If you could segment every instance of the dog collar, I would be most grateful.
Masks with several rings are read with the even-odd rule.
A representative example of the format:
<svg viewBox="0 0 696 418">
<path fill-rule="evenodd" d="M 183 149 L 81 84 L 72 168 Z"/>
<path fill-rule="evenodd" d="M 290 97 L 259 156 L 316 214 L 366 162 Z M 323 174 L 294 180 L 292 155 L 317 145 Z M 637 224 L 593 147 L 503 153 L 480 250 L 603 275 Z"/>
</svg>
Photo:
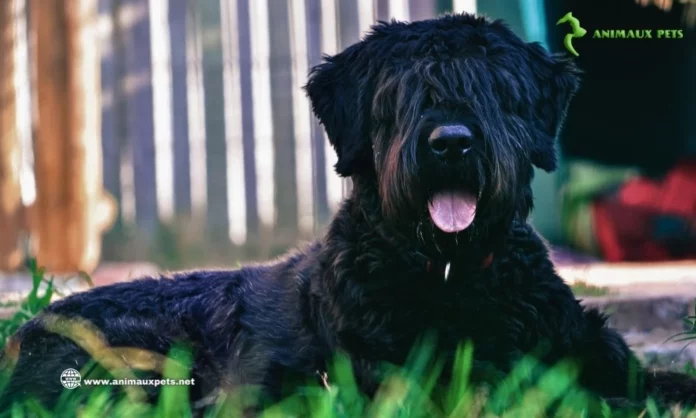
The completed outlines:
<svg viewBox="0 0 696 418">
<path fill-rule="evenodd" d="M 427 273 L 435 273 L 444 277 L 444 280 L 447 281 L 450 271 L 451 265 L 450 261 L 445 262 L 434 260 L 430 258 L 426 258 L 425 265 Z M 483 260 L 481 264 L 481 269 L 485 270 L 490 267 L 493 261 L 494 257 L 493 253 L 489 253 Z"/>
</svg>

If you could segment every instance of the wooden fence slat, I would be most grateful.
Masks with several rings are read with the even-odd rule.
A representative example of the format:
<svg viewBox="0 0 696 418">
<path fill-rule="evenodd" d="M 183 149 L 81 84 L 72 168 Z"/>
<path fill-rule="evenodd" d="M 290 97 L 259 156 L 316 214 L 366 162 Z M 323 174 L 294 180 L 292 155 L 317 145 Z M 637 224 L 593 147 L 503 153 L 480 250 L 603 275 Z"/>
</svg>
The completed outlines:
<svg viewBox="0 0 696 418">
<path fill-rule="evenodd" d="M 107 257 L 116 249 L 123 226 L 123 216 L 119 206 L 122 201 L 121 178 L 120 168 L 123 149 L 122 145 L 125 140 L 126 130 L 123 83 L 121 81 L 124 75 L 124 50 L 120 24 L 117 18 L 120 0 L 99 0 L 98 11 L 100 19 L 108 24 L 102 25 L 103 31 L 100 38 L 101 52 L 101 90 L 102 94 L 101 113 L 102 122 L 101 137 L 103 164 L 103 185 L 106 191 L 112 195 L 118 204 L 114 227 L 104 235 L 104 253 Z"/>
<path fill-rule="evenodd" d="M 237 0 L 225 0 L 221 5 L 221 18 L 223 65 L 223 71 L 225 106 L 226 136 L 228 164 L 227 176 L 228 186 L 229 215 L 230 229 L 229 234 L 233 245 L 244 245 L 247 241 L 247 223 L 246 200 L 245 196 L 246 190 L 244 166 L 244 151 L 242 121 L 242 109 L 240 71 L 239 40 L 237 24 L 238 20 L 238 7 Z"/>
<path fill-rule="evenodd" d="M 172 119 L 173 153 L 174 207 L 176 215 L 191 215 L 191 176 L 190 157 L 187 92 L 187 52 L 186 47 L 187 25 L 189 17 L 187 0 L 170 0 L 168 18 L 170 33 L 170 51 L 172 71 Z"/>
<path fill-rule="evenodd" d="M 263 258 L 269 254 L 274 243 L 273 229 L 278 211 L 275 202 L 276 188 L 274 175 L 275 169 L 274 164 L 276 160 L 273 140 L 271 86 L 270 51 L 269 2 L 268 0 L 254 0 L 249 2 L 249 11 L 248 18 L 250 25 L 251 59 L 251 88 L 253 95 L 254 149 L 258 206 L 258 213 L 260 228 L 258 236 L 259 244 L 257 256 Z"/>
<path fill-rule="evenodd" d="M 108 22 L 108 30 L 101 34 L 101 67 L 102 115 L 102 130 L 101 135 L 104 161 L 103 170 L 103 176 L 104 186 L 116 199 L 120 200 L 119 158 L 120 150 L 120 140 L 118 130 L 119 123 L 117 111 L 118 107 L 117 102 L 120 95 L 119 88 L 121 55 L 118 53 L 122 52 L 116 42 L 119 25 L 114 16 L 117 9 L 119 0 L 99 0 L 98 12 L 101 19 Z"/>
<path fill-rule="evenodd" d="M 312 115 L 311 132 L 313 155 L 313 176 L 314 180 L 313 184 L 314 194 L 313 199 L 314 205 L 315 227 L 315 232 L 329 221 L 330 214 L 327 189 L 327 172 L 325 156 L 326 150 L 325 151 L 326 144 L 323 129 L 319 123 L 318 119 Z M 321 31 L 322 25 L 321 18 L 322 12 L 321 8 L 322 4 L 320 0 L 306 0 L 307 44 L 307 55 L 308 63 L 310 68 L 321 63 L 322 49 L 322 35 Z M 306 78 L 307 74 L 301 76 Z"/>
<path fill-rule="evenodd" d="M 466 12 L 469 13 L 477 13 L 477 0 L 452 0 L 452 8 L 453 12 L 458 13 Z M 504 4 L 506 2 L 492 2 L 495 3 L 501 3 L 496 5 L 505 7 Z M 510 8 L 510 5 L 506 6 Z M 496 7 L 495 4 L 493 7 Z"/>
<path fill-rule="evenodd" d="M 340 0 L 321 0 L 321 18 L 320 22 L 321 30 L 321 53 L 329 55 L 336 54 L 339 50 L 340 43 L 339 34 L 339 12 L 337 2 Z M 321 131 L 324 138 L 324 153 L 323 157 L 326 162 L 326 178 L 327 182 L 326 187 L 330 211 L 333 212 L 337 211 L 344 194 L 344 186 L 347 182 L 337 175 L 335 171 L 335 165 L 337 161 L 337 156 L 333 148 L 329 144 L 328 139 L 324 130 Z"/>
<path fill-rule="evenodd" d="M 153 236 L 159 224 L 156 173 L 156 156 L 154 138 L 154 103 L 152 79 L 151 46 L 149 0 L 120 0 L 119 17 L 123 37 L 125 74 L 122 80 L 125 95 L 124 102 L 127 129 L 126 142 L 131 151 L 135 205 L 135 218 L 139 233 L 147 237 Z"/>
<path fill-rule="evenodd" d="M 252 59 L 250 13 L 250 2 L 255 0 L 238 0 L 237 7 L 239 50 L 239 63 L 242 112 L 242 123 L 244 158 L 244 167 L 245 195 L 247 223 L 247 232 L 249 237 L 257 237 L 260 231 L 260 223 L 258 213 L 258 195 L 256 175 L 255 144 L 254 145 L 255 132 L 253 108 L 254 99 L 252 85 Z"/>
<path fill-rule="evenodd" d="M 22 210 L 20 187 L 19 171 L 21 156 L 21 147 L 17 127 L 16 89 L 14 85 L 15 69 L 15 49 L 17 41 L 15 27 L 13 20 L 15 9 L 15 0 L 3 0 L 0 4 L 0 271 L 7 271 L 16 269 L 21 263 L 22 257 L 19 244 Z"/>
<path fill-rule="evenodd" d="M 190 177 L 191 185 L 190 189 L 192 218 L 199 227 L 205 223 L 205 215 L 207 211 L 207 186 L 205 156 L 205 142 L 206 134 L 205 130 L 203 82 L 202 37 L 199 6 L 197 2 L 185 1 L 187 7 L 186 24 L 187 94 L 188 108 L 187 121 L 188 125 Z"/>
<path fill-rule="evenodd" d="M 342 1 L 338 0 L 338 19 L 339 39 L 339 50 L 344 49 L 360 39 L 360 27 L 359 10 L 353 1 Z"/>
<path fill-rule="evenodd" d="M 307 38 L 308 32 L 308 23 L 305 0 L 291 0 L 290 5 L 289 16 L 292 59 L 292 111 L 294 123 L 295 151 L 295 180 L 297 187 L 298 228 L 300 239 L 309 239 L 314 236 L 315 227 L 313 189 L 314 182 L 312 134 L 312 118 L 310 104 L 302 88 L 306 81 L 309 69 L 308 44 Z"/>
<path fill-rule="evenodd" d="M 360 41 L 361 33 L 361 26 L 359 8 L 352 2 L 338 0 L 338 13 L 337 20 L 339 23 L 338 45 L 339 51 L 344 49 L 356 42 Z M 347 178 L 342 180 L 342 193 L 344 197 L 350 194 L 352 187 L 352 181 Z"/>
<path fill-rule="evenodd" d="M 400 21 L 407 21 L 411 20 L 409 0 L 389 0 L 389 15 L 390 19 L 394 19 Z"/>
<path fill-rule="evenodd" d="M 437 15 L 437 0 L 409 0 L 410 20 L 414 21 L 427 19 L 431 19 Z"/>
<path fill-rule="evenodd" d="M 34 144 L 37 196 L 31 228 L 35 239 L 35 253 L 39 264 L 54 272 L 92 271 L 99 261 L 101 245 L 101 233 L 112 221 L 114 208 L 111 201 L 102 194 L 100 127 L 99 60 L 95 44 L 97 4 L 95 0 L 58 0 L 50 2 L 34 0 L 32 4 L 33 29 L 36 33 L 36 59 L 38 110 L 39 127 Z"/>
<path fill-rule="evenodd" d="M 294 136 L 293 94 L 301 94 L 293 91 L 291 43 L 290 28 L 290 12 L 287 1 L 273 3 L 273 7 L 268 7 L 268 11 L 270 50 L 270 88 L 274 154 L 275 158 L 274 167 L 274 177 L 275 203 L 277 216 L 274 233 L 277 240 L 281 240 L 283 244 L 292 245 L 298 236 L 298 201 L 295 150 L 296 142 Z M 265 118 L 265 114 L 255 116 Z"/>
<path fill-rule="evenodd" d="M 382 21 L 386 21 L 390 19 L 389 0 L 375 0 L 376 19 Z"/>
<path fill-rule="evenodd" d="M 156 193 L 158 213 L 158 224 L 171 224 L 174 214 L 174 152 L 173 133 L 174 121 L 173 116 L 171 42 L 169 23 L 169 1 L 152 0 L 148 2 L 149 8 L 151 80 L 153 96 L 154 142 L 156 165 Z"/>
<path fill-rule="evenodd" d="M 362 39 L 366 33 L 375 22 L 375 5 L 373 0 L 355 0 L 357 4 L 358 21 L 359 29 L 359 38 Z"/>
<path fill-rule="evenodd" d="M 217 242 L 226 242 L 229 238 L 229 231 L 227 185 L 226 132 L 224 106 L 224 89 L 221 32 L 221 9 L 219 0 L 202 0 L 198 2 L 201 22 L 202 43 L 203 79 L 206 139 L 207 206 L 207 218 L 208 232 L 211 239 Z"/>
</svg>

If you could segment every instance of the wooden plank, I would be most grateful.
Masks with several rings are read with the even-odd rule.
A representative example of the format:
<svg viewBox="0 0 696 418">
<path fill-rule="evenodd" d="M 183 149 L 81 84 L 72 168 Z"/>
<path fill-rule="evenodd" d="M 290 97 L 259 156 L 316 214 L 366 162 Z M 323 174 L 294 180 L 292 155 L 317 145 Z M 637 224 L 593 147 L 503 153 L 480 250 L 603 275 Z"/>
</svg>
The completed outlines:
<svg viewBox="0 0 696 418">
<path fill-rule="evenodd" d="M 290 5 L 290 32 L 292 59 L 292 108 L 294 124 L 295 150 L 295 179 L 297 186 L 297 201 L 299 238 L 304 240 L 313 238 L 315 226 L 313 192 L 313 171 L 312 122 L 311 107 L 302 89 L 306 81 L 309 70 L 308 41 L 308 23 L 305 0 L 291 0 Z"/>
<path fill-rule="evenodd" d="M 435 0 L 375 0 L 375 20 L 384 21 L 389 21 L 393 19 L 400 21 L 407 21 L 418 20 L 428 18 L 433 16 L 435 12 Z"/>
<path fill-rule="evenodd" d="M 199 7 L 196 2 L 185 1 L 187 5 L 186 30 L 187 83 L 187 95 L 188 107 L 187 111 L 189 148 L 189 160 L 191 175 L 191 204 L 192 218 L 199 227 L 204 225 L 207 211 L 206 168 L 205 142 L 206 138 L 205 125 L 205 116 L 203 87 L 202 36 Z"/>
<path fill-rule="evenodd" d="M 239 63 L 242 109 L 242 120 L 241 127 L 243 134 L 244 166 L 245 196 L 247 224 L 247 233 L 249 237 L 258 237 L 260 230 L 260 223 L 258 213 L 258 197 L 256 173 L 255 146 L 254 140 L 255 134 L 253 107 L 254 99 L 252 85 L 252 59 L 250 13 L 250 0 L 237 0 L 237 26 L 239 41 Z"/>
<path fill-rule="evenodd" d="M 157 195 L 155 138 L 154 125 L 154 103 L 151 79 L 152 75 L 149 0 L 120 0 L 119 17 L 123 38 L 125 74 L 122 82 L 125 95 L 124 102 L 126 125 L 126 147 L 130 147 L 130 152 L 132 165 L 135 215 L 135 219 L 139 232 L 144 239 L 152 239 L 159 223 Z"/>
<path fill-rule="evenodd" d="M 151 80 L 153 97 L 154 136 L 156 179 L 156 194 L 159 224 L 171 225 L 174 215 L 174 188 L 173 123 L 172 76 L 171 43 L 169 25 L 169 1 L 154 0 L 148 2 L 151 52 Z"/>
<path fill-rule="evenodd" d="M 221 21 L 223 58 L 224 62 L 223 71 L 225 103 L 226 134 L 228 166 L 227 173 L 230 229 L 229 233 L 231 241 L 235 245 L 241 246 L 247 244 L 247 215 L 244 154 L 244 135 L 242 127 L 242 110 L 239 38 L 238 25 L 238 7 L 237 0 L 227 0 L 221 4 Z"/>
<path fill-rule="evenodd" d="M 339 23 L 338 40 L 338 49 L 340 51 L 359 41 L 362 35 L 361 30 L 367 27 L 364 23 L 366 19 L 361 22 L 361 18 L 360 13 L 361 9 L 351 2 L 343 1 L 338 1 L 337 15 L 337 19 Z M 342 180 L 342 193 L 343 197 L 349 196 L 352 189 L 352 184 L 351 179 L 346 178 Z M 378 2 L 378 10 L 380 5 Z M 372 20 L 367 18 L 367 21 Z"/>
<path fill-rule="evenodd" d="M 249 2 L 249 11 L 248 18 L 250 25 L 251 59 L 251 85 L 253 97 L 254 153 L 256 168 L 256 179 L 258 206 L 259 230 L 258 239 L 259 245 L 256 257 L 265 258 L 269 256 L 272 246 L 278 244 L 272 233 L 278 211 L 275 205 L 275 192 L 277 188 L 275 183 L 274 172 L 275 151 L 273 145 L 273 127 L 269 122 L 273 117 L 272 112 L 270 58 L 270 35 L 272 31 L 269 25 L 269 0 L 254 0 Z"/>
<path fill-rule="evenodd" d="M 410 21 L 410 7 L 409 0 L 389 0 L 389 12 L 390 18 L 399 21 Z"/>
<path fill-rule="evenodd" d="M 313 169 L 313 175 L 315 231 L 316 232 L 328 222 L 330 215 L 327 188 L 326 143 L 323 129 L 316 117 L 312 115 L 311 130 Z M 307 55 L 310 68 L 321 63 L 322 51 L 322 4 L 320 0 L 306 0 L 307 44 Z"/>
<path fill-rule="evenodd" d="M 337 2 L 340 0 L 323 0 L 321 3 L 321 53 L 328 55 L 333 55 L 339 52 L 340 41 L 339 22 L 340 17 Z M 337 211 L 344 196 L 344 185 L 350 180 L 345 180 L 338 176 L 335 170 L 335 165 L 337 161 L 337 156 L 332 146 L 326 145 L 330 143 L 324 130 L 324 158 L 326 162 L 326 174 L 327 184 L 326 189 L 330 211 L 333 213 Z"/>
<path fill-rule="evenodd" d="M 435 17 L 437 14 L 437 0 L 409 0 L 410 20 L 415 21 L 429 19 Z"/>
<path fill-rule="evenodd" d="M 478 11 L 477 6 L 478 0 L 452 0 L 452 8 L 455 13 L 460 13 L 464 12 L 471 13 L 475 13 Z M 490 16 L 498 16 L 497 14 L 493 14 Z"/>
<path fill-rule="evenodd" d="M 99 0 L 98 12 L 101 20 L 107 22 L 106 29 L 100 36 L 101 44 L 101 62 L 102 124 L 103 172 L 104 187 L 116 198 L 120 200 L 119 160 L 120 156 L 119 117 L 118 111 L 121 94 L 120 87 L 121 69 L 120 65 L 122 50 L 117 43 L 119 27 L 116 15 L 118 8 L 119 0 Z"/>
<path fill-rule="evenodd" d="M 124 67 L 124 54 L 123 41 L 118 16 L 120 0 L 99 0 L 98 11 L 100 20 L 109 23 L 102 26 L 103 31 L 100 36 L 101 54 L 101 91 L 102 97 L 101 110 L 102 126 L 101 133 L 103 168 L 103 185 L 106 191 L 114 197 L 115 201 L 120 203 L 123 197 L 121 187 L 121 162 L 126 132 L 123 83 Z M 107 257 L 113 250 L 117 251 L 118 242 L 123 231 L 123 219 L 121 210 L 117 210 L 114 227 L 104 235 L 104 252 Z"/>
<path fill-rule="evenodd" d="M 0 232 L 0 271 L 13 271 L 21 265 L 22 255 L 19 245 L 19 239 L 21 228 L 22 204 L 20 190 L 20 178 L 21 146 L 17 126 L 17 94 L 14 83 L 15 73 L 15 48 L 17 41 L 14 20 L 15 0 L 5 0 L 0 3 Z"/>
<path fill-rule="evenodd" d="M 360 31 L 359 10 L 353 2 L 338 0 L 337 6 L 339 27 L 339 49 L 342 50 L 359 40 L 360 36 Z"/>
<path fill-rule="evenodd" d="M 113 202 L 104 195 L 102 185 L 100 133 L 99 59 L 95 42 L 97 7 L 97 0 L 58 0 L 52 1 L 32 0 L 32 28 L 36 33 L 36 54 L 35 61 L 37 78 L 38 118 L 39 123 L 34 145 L 37 192 L 32 227 L 35 246 L 34 250 L 39 264 L 54 272 L 92 271 L 98 263 L 101 249 L 101 234 L 113 219 Z"/>
<path fill-rule="evenodd" d="M 376 19 L 380 21 L 388 21 L 390 18 L 389 4 L 389 0 L 375 0 Z"/>
<path fill-rule="evenodd" d="M 206 140 L 207 218 L 208 236 L 216 242 L 227 242 L 229 238 L 229 233 L 227 186 L 226 133 L 224 106 L 225 107 L 221 34 L 221 9 L 219 0 L 202 0 L 198 2 L 202 35 L 202 57 Z"/>
<path fill-rule="evenodd" d="M 191 174 L 189 136 L 187 86 L 187 25 L 190 18 L 188 2 L 184 0 L 169 0 L 168 18 L 170 34 L 170 50 L 172 73 L 171 77 L 172 85 L 172 119 L 173 153 L 174 207 L 176 215 L 190 215 L 192 206 L 191 197 Z"/>
<path fill-rule="evenodd" d="M 275 197 L 274 201 L 277 215 L 274 233 L 276 240 L 280 240 L 284 243 L 294 243 L 298 236 L 298 203 L 295 150 L 293 103 L 293 67 L 289 17 L 290 13 L 288 2 L 276 2 L 268 10 L 270 51 L 270 86 L 273 144 L 275 161 L 271 161 L 274 167 L 274 183 Z M 266 115 L 256 115 L 256 117 L 266 118 Z"/>
<path fill-rule="evenodd" d="M 615 263 L 601 262 L 569 264 L 556 266 L 559 274 L 566 282 L 573 283 L 581 281 L 587 284 L 597 286 L 610 286 L 633 285 L 647 283 L 660 283 L 664 285 L 668 283 L 676 284 L 685 283 L 696 283 L 696 260 L 684 260 L 682 261 L 648 262 L 619 262 Z"/>
</svg>

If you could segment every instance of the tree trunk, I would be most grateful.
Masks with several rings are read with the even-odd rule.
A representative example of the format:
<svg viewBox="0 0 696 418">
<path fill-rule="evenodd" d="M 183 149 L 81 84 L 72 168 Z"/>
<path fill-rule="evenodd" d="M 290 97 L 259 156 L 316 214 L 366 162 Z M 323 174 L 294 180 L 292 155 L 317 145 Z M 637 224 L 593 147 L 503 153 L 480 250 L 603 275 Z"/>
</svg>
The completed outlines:
<svg viewBox="0 0 696 418">
<path fill-rule="evenodd" d="M 99 260 L 101 249 L 101 234 L 114 221 L 115 203 L 102 189 L 101 116 L 99 65 L 96 25 L 97 0 L 31 0 L 31 29 L 35 34 L 36 96 L 38 100 L 38 128 L 34 143 L 37 196 L 31 223 L 35 254 L 39 264 L 52 272 L 65 273 L 94 270 Z"/>
<path fill-rule="evenodd" d="M 21 158 L 19 137 L 17 132 L 16 97 L 16 90 L 14 86 L 16 32 L 13 20 L 15 0 L 2 0 L 0 4 L 0 271 L 7 271 L 16 269 L 21 264 L 21 253 L 19 245 L 19 236 L 21 224 L 21 202 L 19 176 L 19 171 Z"/>
</svg>

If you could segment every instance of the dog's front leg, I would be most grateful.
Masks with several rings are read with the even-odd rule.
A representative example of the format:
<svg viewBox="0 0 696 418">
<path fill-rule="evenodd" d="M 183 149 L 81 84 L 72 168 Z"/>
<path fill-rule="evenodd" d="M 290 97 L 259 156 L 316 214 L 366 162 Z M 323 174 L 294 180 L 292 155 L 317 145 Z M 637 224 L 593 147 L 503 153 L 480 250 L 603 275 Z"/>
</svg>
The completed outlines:
<svg viewBox="0 0 696 418">
<path fill-rule="evenodd" d="M 604 398 L 612 398 L 623 399 L 634 402 L 644 399 L 647 392 L 644 380 L 644 373 L 639 362 L 622 337 L 614 330 L 603 325 L 599 327 L 589 327 L 583 335 L 583 339 L 574 356 L 580 360 L 581 372 L 579 380 L 581 385 Z M 593 316 L 593 311 L 588 314 Z"/>
<path fill-rule="evenodd" d="M 375 396 L 380 386 L 383 375 L 383 371 L 378 362 L 359 358 L 352 358 L 352 367 L 356 383 L 362 392 L 371 398 Z"/>
<path fill-rule="evenodd" d="M 696 380 L 691 376 L 681 373 L 662 371 L 647 371 L 645 378 L 646 391 L 658 401 L 665 404 L 681 404 L 692 409 L 696 406 Z"/>
<path fill-rule="evenodd" d="M 660 371 L 650 371 L 643 368 L 622 337 L 614 330 L 606 326 L 604 317 L 597 310 L 589 310 L 584 313 L 587 318 L 585 331 L 579 349 L 575 354 L 580 360 L 582 367 L 580 382 L 583 386 L 605 398 L 622 399 L 632 402 L 644 402 L 647 397 L 652 397 L 660 403 L 666 405 L 675 404 L 696 406 L 696 379 L 685 374 Z"/>
</svg>

